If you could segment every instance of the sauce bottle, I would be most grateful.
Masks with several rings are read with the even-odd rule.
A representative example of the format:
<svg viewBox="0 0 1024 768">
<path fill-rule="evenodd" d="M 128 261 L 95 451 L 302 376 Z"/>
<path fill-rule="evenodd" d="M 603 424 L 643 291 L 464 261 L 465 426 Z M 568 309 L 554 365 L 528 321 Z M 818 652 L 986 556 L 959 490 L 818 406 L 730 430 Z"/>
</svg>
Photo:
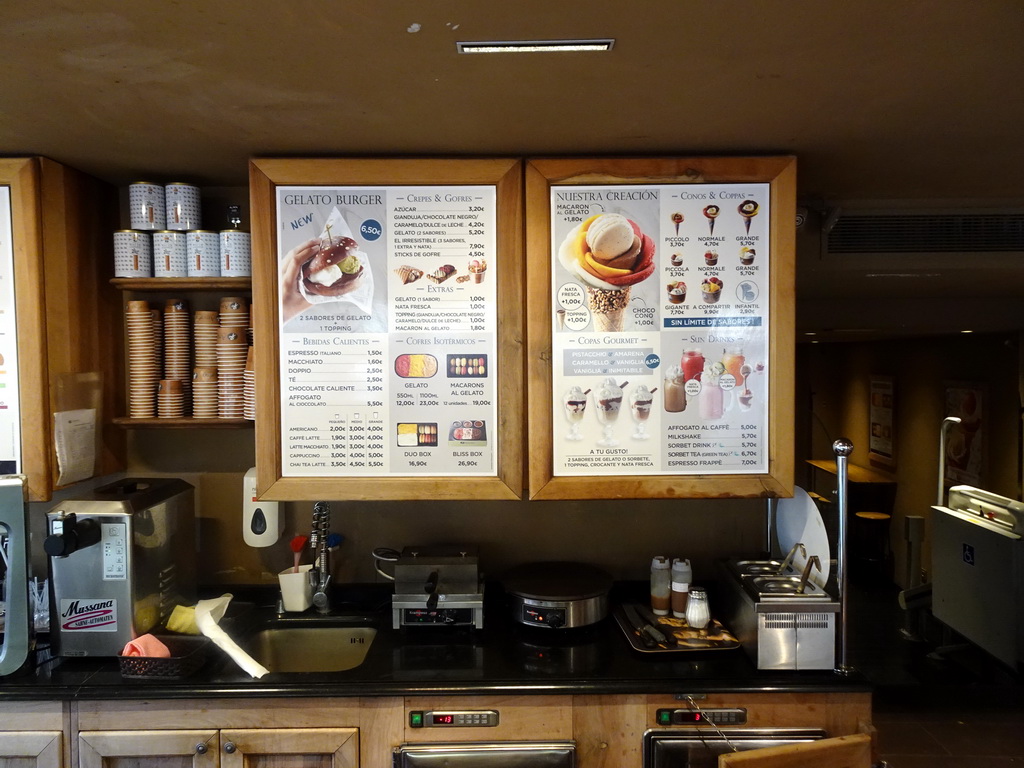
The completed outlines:
<svg viewBox="0 0 1024 768">
<path fill-rule="evenodd" d="M 668 558 L 664 556 L 657 556 L 652 559 L 650 591 L 652 612 L 656 615 L 668 615 L 670 607 L 670 566 Z"/>
<path fill-rule="evenodd" d="M 689 594 L 689 585 L 692 578 L 692 571 L 689 559 L 676 558 L 672 561 L 671 570 L 671 587 L 670 604 L 672 615 L 677 618 L 685 618 Z"/>
</svg>

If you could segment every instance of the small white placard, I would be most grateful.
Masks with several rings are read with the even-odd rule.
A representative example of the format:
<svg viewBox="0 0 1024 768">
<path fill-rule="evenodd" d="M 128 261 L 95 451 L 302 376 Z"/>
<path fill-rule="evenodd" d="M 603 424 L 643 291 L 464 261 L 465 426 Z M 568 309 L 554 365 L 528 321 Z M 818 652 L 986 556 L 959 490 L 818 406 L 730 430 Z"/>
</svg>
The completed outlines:
<svg viewBox="0 0 1024 768">
<path fill-rule="evenodd" d="M 57 484 L 65 485 L 89 478 L 94 475 L 96 452 L 96 409 L 80 409 L 55 413 L 55 440 L 59 474 Z"/>
</svg>

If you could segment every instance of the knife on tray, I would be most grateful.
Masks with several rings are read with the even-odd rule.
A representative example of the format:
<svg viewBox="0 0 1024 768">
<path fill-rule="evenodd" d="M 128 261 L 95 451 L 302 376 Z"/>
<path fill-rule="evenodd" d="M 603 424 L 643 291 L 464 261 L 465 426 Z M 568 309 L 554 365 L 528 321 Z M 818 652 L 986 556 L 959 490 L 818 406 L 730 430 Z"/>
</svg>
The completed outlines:
<svg viewBox="0 0 1024 768">
<path fill-rule="evenodd" d="M 649 623 L 642 619 L 637 611 L 637 606 L 628 603 L 623 605 L 623 612 L 645 646 L 646 647 L 652 649 L 659 644 L 667 644 L 667 640 L 664 634 Z"/>
<path fill-rule="evenodd" d="M 678 644 L 673 632 L 669 629 L 662 629 L 656 615 L 648 608 L 642 604 L 637 604 L 636 609 L 639 615 L 644 619 L 654 632 L 662 635 L 663 639 L 658 641 L 670 647 L 674 647 Z"/>
</svg>

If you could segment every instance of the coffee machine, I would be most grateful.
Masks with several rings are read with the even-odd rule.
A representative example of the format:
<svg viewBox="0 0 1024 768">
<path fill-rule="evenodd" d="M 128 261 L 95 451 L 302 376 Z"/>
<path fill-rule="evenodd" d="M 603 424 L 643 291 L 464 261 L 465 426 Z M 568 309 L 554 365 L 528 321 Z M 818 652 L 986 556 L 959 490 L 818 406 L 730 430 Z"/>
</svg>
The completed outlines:
<svg viewBox="0 0 1024 768">
<path fill-rule="evenodd" d="M 147 632 L 167 617 L 176 605 L 193 605 L 196 598 L 196 547 L 193 487 L 183 480 L 168 478 L 127 478 L 102 486 L 78 498 L 63 501 L 47 512 L 47 533 L 43 548 L 49 557 L 51 645 L 58 656 L 117 656 L 127 642 Z"/>
</svg>

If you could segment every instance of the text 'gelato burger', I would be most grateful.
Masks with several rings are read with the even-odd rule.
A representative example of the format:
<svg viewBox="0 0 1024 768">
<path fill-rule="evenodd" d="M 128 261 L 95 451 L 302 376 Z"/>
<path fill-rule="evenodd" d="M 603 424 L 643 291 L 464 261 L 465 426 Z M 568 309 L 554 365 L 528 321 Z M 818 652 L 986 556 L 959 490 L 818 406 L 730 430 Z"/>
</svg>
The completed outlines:
<svg viewBox="0 0 1024 768">
<path fill-rule="evenodd" d="M 301 276 L 303 287 L 307 293 L 323 296 L 338 296 L 348 293 L 357 287 L 363 272 L 363 266 L 356 254 L 359 245 L 351 237 L 333 237 L 328 229 L 327 239 L 321 239 L 317 253 L 301 267 Z"/>
<path fill-rule="evenodd" d="M 608 213 L 591 216 L 569 232 L 559 249 L 559 260 L 566 269 L 585 283 L 588 295 L 588 305 L 594 317 L 594 329 L 600 331 L 621 331 L 623 327 L 623 313 L 629 302 L 631 287 L 649 277 L 654 271 L 655 243 L 649 236 L 642 233 L 636 224 L 621 214 Z"/>
</svg>

